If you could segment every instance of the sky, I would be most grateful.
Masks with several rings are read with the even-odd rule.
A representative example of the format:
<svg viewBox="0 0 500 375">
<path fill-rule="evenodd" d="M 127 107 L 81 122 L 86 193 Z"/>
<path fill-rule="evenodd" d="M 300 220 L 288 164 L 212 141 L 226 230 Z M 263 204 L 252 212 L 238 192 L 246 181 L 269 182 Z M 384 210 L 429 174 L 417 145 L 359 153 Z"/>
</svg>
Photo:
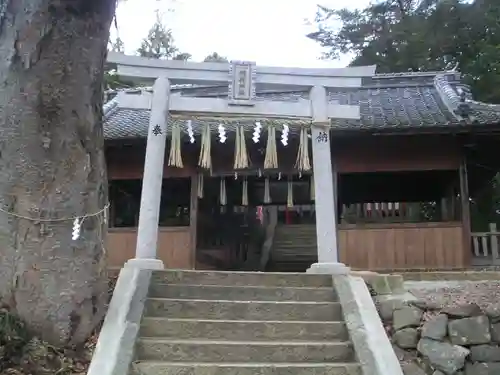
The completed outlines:
<svg viewBox="0 0 500 375">
<path fill-rule="evenodd" d="M 180 51 L 192 54 L 192 61 L 201 61 L 212 52 L 216 52 L 230 60 L 241 60 L 254 61 L 259 65 L 293 67 L 345 67 L 349 62 L 350 56 L 343 56 L 339 61 L 325 61 L 319 59 L 323 50 L 317 43 L 304 36 L 313 29 L 305 22 L 314 18 L 317 3 L 331 7 L 361 7 L 367 4 L 369 0 L 213 0 L 128 0 L 120 3 L 117 12 L 118 34 L 125 44 L 126 54 L 132 54 L 139 47 L 141 39 L 145 37 L 149 29 L 155 20 L 155 10 L 159 9 L 166 25 L 172 29 L 176 45 Z M 116 36 L 117 30 L 112 26 L 112 37 Z"/>
</svg>

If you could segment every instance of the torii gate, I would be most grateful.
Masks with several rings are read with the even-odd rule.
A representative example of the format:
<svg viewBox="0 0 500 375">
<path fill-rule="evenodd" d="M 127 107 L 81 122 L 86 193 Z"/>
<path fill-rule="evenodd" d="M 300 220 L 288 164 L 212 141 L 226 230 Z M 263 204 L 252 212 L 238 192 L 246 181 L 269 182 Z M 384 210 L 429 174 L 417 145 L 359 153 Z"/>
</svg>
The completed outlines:
<svg viewBox="0 0 500 375">
<path fill-rule="evenodd" d="M 329 130 L 332 118 L 360 119 L 360 106 L 342 105 L 330 102 L 327 96 L 327 88 L 338 88 L 342 87 L 357 88 L 361 86 L 363 77 L 372 77 L 375 72 L 375 66 L 369 66 L 334 69 L 317 69 L 261 67 L 251 62 L 236 61 L 229 63 L 198 63 L 149 59 L 110 52 L 107 62 L 117 64 L 118 74 L 123 77 L 155 80 L 152 98 L 134 103 L 133 107 L 151 110 L 142 188 L 136 252 L 135 258 L 130 260 L 126 265 L 152 269 L 164 269 L 162 261 L 156 258 L 159 217 L 167 127 L 170 112 L 180 113 L 184 112 L 215 115 L 265 116 L 271 118 L 310 118 L 312 123 L 312 135 L 313 173 L 315 177 L 315 201 L 321 203 L 316 205 L 316 222 L 318 261 L 307 272 L 317 273 L 340 274 L 348 272 L 348 268 L 339 261 L 337 235 L 336 208 L 336 188 L 333 178 Z M 189 97 L 170 95 L 170 85 L 175 84 L 224 84 L 228 84 L 229 92 L 228 99 Z M 257 90 L 273 89 L 310 90 L 310 99 L 288 102 L 255 100 Z"/>
</svg>

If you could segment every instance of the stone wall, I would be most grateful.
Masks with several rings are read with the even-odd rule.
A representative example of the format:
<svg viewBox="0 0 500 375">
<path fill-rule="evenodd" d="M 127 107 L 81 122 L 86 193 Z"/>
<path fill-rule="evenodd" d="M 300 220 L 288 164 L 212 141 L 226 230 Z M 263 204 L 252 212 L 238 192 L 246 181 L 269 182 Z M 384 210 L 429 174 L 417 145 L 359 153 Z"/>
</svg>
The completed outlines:
<svg viewBox="0 0 500 375">
<path fill-rule="evenodd" d="M 379 312 L 398 357 L 402 363 L 405 375 L 500 375 L 500 301 L 482 309 L 474 304 L 467 304 L 442 308 L 419 300 L 405 300 L 394 298 L 377 300 Z"/>
</svg>

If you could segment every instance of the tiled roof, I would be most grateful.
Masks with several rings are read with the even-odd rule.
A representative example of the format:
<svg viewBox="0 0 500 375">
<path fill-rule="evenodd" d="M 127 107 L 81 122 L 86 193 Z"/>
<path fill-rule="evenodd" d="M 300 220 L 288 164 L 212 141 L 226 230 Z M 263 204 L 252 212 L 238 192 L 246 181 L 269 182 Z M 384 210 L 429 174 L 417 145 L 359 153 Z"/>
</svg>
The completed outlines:
<svg viewBox="0 0 500 375">
<path fill-rule="evenodd" d="M 360 105 L 361 120 L 332 119 L 332 130 L 366 130 L 379 131 L 413 129 L 425 129 L 449 127 L 469 127 L 481 125 L 493 125 L 500 124 L 500 105 L 491 105 L 472 100 L 469 88 L 460 81 L 460 75 L 455 72 L 430 72 L 422 73 L 382 74 L 364 80 L 361 88 L 329 89 L 329 101 L 341 104 Z M 104 132 L 106 139 L 146 138 L 149 119 L 149 110 L 121 108 L 116 97 L 104 106 L 105 119 Z M 182 95 L 204 97 L 227 97 L 227 86 L 197 87 L 184 87 L 173 89 L 173 91 L 180 91 Z M 295 101 L 308 98 L 308 92 L 282 92 L 257 92 L 257 100 Z M 195 132 L 200 132 L 201 128 L 207 120 L 201 119 L 193 119 Z M 216 127 L 217 123 L 213 122 L 212 126 Z"/>
</svg>

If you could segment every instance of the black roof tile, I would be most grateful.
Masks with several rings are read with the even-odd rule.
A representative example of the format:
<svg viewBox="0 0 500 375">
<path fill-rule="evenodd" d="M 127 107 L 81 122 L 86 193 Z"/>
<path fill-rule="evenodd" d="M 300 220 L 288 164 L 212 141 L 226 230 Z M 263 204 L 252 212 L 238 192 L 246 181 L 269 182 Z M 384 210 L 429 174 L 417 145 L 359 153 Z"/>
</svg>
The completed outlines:
<svg viewBox="0 0 500 375">
<path fill-rule="evenodd" d="M 384 74 L 364 79 L 361 88 L 329 89 L 328 94 L 329 100 L 339 104 L 360 105 L 361 118 L 358 120 L 332 119 L 332 131 L 341 130 L 371 130 L 378 131 L 411 129 L 418 128 L 422 129 L 485 125 L 496 125 L 500 123 L 500 105 L 494 105 L 473 101 L 468 87 L 461 82 L 459 74 L 455 72 L 428 72 L 422 73 Z M 120 108 L 116 97 L 105 105 L 104 132 L 106 139 L 146 138 L 149 121 L 149 110 Z M 227 86 L 200 87 L 185 87 L 172 89 L 186 96 L 213 97 L 227 97 Z M 295 101 L 308 98 L 308 92 L 287 91 L 273 92 L 257 92 L 257 100 Z M 197 126 L 204 122 L 201 118 Z"/>
</svg>

